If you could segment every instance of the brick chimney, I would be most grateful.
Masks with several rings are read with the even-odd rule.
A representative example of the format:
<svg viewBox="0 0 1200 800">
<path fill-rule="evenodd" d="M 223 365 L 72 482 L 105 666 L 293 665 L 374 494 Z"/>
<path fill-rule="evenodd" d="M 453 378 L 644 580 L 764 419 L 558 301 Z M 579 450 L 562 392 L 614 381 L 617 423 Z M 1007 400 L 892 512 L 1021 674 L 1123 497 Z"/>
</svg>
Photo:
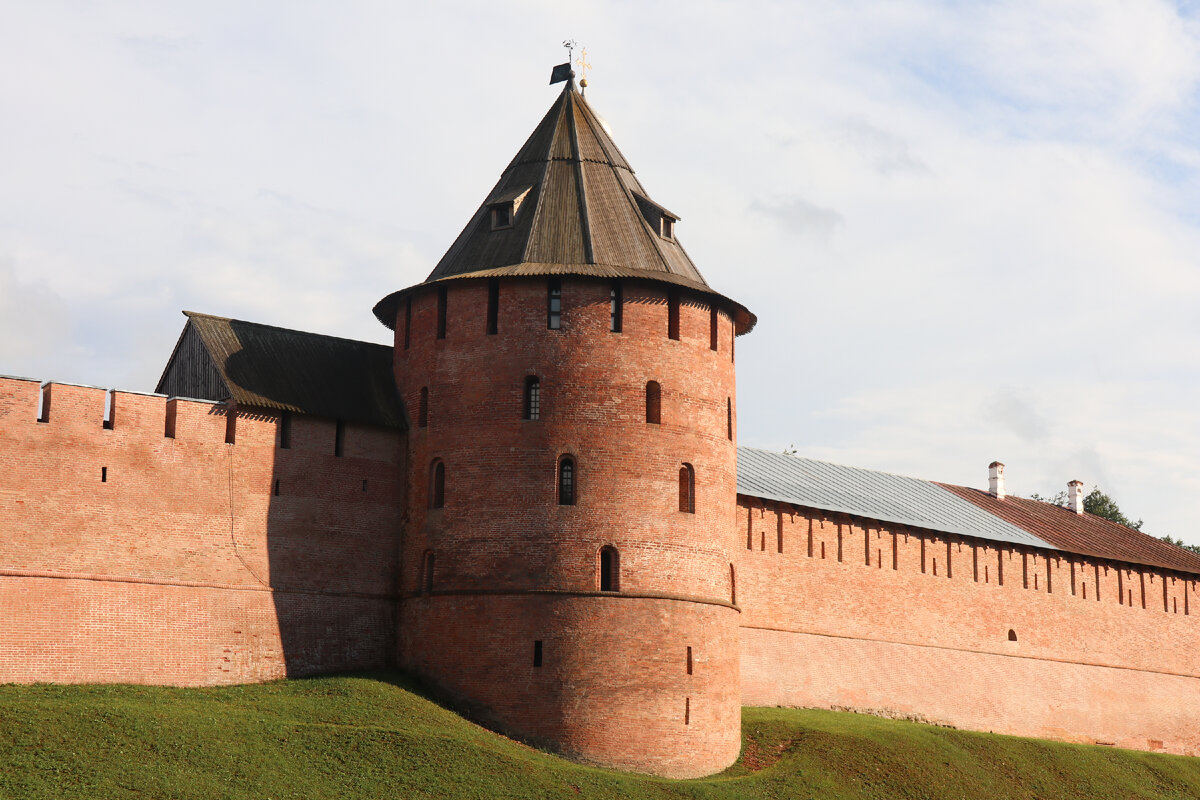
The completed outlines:
<svg viewBox="0 0 1200 800">
<path fill-rule="evenodd" d="M 1084 513 L 1083 504 L 1083 499 L 1084 495 L 1083 490 L 1084 483 L 1078 480 L 1074 480 L 1068 483 L 1068 499 L 1069 503 L 1068 507 L 1077 514 L 1081 515 Z"/>
<path fill-rule="evenodd" d="M 1004 477 L 1004 464 L 994 460 L 989 466 L 989 494 L 1000 500 L 1004 499 L 1006 495 Z"/>
</svg>

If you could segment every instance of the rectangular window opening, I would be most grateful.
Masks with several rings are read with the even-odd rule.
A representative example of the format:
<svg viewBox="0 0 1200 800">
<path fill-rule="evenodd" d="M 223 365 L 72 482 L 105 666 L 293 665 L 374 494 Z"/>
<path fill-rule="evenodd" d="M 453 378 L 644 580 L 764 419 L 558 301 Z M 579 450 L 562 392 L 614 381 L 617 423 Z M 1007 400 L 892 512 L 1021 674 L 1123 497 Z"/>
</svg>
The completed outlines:
<svg viewBox="0 0 1200 800">
<path fill-rule="evenodd" d="M 362 483 L 362 490 L 364 493 L 368 491 L 368 480 L 363 478 Z"/>
<path fill-rule="evenodd" d="M 552 279 L 548 281 L 547 299 L 547 327 L 551 330 L 559 330 L 561 326 L 562 302 L 562 295 L 561 282 L 557 279 Z"/>
<path fill-rule="evenodd" d="M 177 400 L 169 399 L 166 404 L 164 426 L 164 438 L 175 439 L 176 432 Z"/>
<path fill-rule="evenodd" d="M 280 479 L 275 479 L 273 485 L 273 496 L 279 496 L 280 494 L 281 486 Z"/>
<path fill-rule="evenodd" d="M 618 282 L 614 282 L 611 287 L 610 292 L 610 331 L 619 333 L 622 332 L 623 322 L 623 296 L 622 285 Z"/>
<path fill-rule="evenodd" d="M 105 394 L 105 405 L 102 426 L 103 430 L 113 430 L 114 424 L 115 394 L 115 390 L 108 390 Z"/>
<path fill-rule="evenodd" d="M 540 668 L 543 663 L 543 640 L 534 640 L 533 661 L 533 666 L 536 668 Z"/>
<path fill-rule="evenodd" d="M 486 334 L 495 336 L 498 332 L 499 282 L 496 280 L 490 280 L 488 286 L 488 298 Z"/>
<path fill-rule="evenodd" d="M 438 286 L 437 303 L 437 339 L 446 339 L 447 321 L 447 312 L 448 300 L 446 287 Z"/>
<path fill-rule="evenodd" d="M 403 334 L 403 348 L 407 350 L 410 346 L 411 336 L 412 308 L 412 298 L 411 294 L 406 300 Z"/>
<path fill-rule="evenodd" d="M 540 417 L 540 380 L 535 376 L 527 376 L 525 387 L 524 410 L 523 418 L 527 420 L 538 420 Z"/>
<path fill-rule="evenodd" d="M 226 419 L 225 444 L 235 444 L 236 438 L 236 427 L 237 413 L 235 404 L 229 403 L 226 407 Z"/>
<path fill-rule="evenodd" d="M 38 414 L 36 422 L 40 423 L 48 423 L 50 418 L 51 394 L 51 384 L 48 382 L 40 385 Z"/>
<path fill-rule="evenodd" d="M 685 717 L 684 719 L 685 725 L 690 725 L 690 696 L 685 699 Z"/>
<path fill-rule="evenodd" d="M 671 291 L 668 295 L 668 335 L 669 339 L 676 340 L 680 340 L 680 300 L 677 292 Z"/>
<path fill-rule="evenodd" d="M 693 675 L 693 654 L 692 647 L 688 646 L 686 649 L 686 670 L 688 675 Z"/>
<path fill-rule="evenodd" d="M 719 313 L 717 308 L 714 304 L 710 309 L 710 350 L 714 351 L 718 351 L 719 329 Z"/>
<path fill-rule="evenodd" d="M 339 418 L 336 422 L 335 430 L 334 457 L 342 457 L 344 454 L 345 430 L 345 422 Z"/>
<path fill-rule="evenodd" d="M 783 512 L 777 512 L 777 553 L 783 553 L 784 551 Z"/>
<path fill-rule="evenodd" d="M 101 482 L 107 482 L 107 467 L 102 467 L 101 472 Z"/>
<path fill-rule="evenodd" d="M 291 413 L 287 411 L 283 411 L 280 415 L 279 422 L 279 445 L 280 449 L 291 449 L 291 440 L 292 418 Z"/>
</svg>

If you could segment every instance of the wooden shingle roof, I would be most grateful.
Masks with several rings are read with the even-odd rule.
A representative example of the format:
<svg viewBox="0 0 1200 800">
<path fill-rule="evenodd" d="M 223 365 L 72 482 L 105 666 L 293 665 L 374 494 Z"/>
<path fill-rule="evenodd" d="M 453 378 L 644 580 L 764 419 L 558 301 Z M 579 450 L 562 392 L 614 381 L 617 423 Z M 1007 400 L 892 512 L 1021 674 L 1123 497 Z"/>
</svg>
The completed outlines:
<svg viewBox="0 0 1200 800">
<path fill-rule="evenodd" d="M 392 347 L 185 311 L 188 320 L 155 391 L 161 394 L 217 401 L 231 399 L 240 406 L 288 411 L 379 426 L 406 429 L 406 418 L 394 383 Z"/>
<path fill-rule="evenodd" d="M 570 81 L 505 170 L 499 180 L 424 283 L 466 278 L 510 276 L 571 275 L 650 280 L 684 287 L 709 297 L 732 315 L 738 333 L 748 332 L 757 320 L 745 307 L 711 289 L 672 232 L 664 236 L 659 217 L 666 216 L 672 224 L 679 218 L 651 199 L 590 105 Z M 375 315 L 391 329 L 400 300 L 416 286 L 389 295 L 375 306 Z M 493 227 L 493 208 L 515 201 L 511 227 Z"/>
</svg>

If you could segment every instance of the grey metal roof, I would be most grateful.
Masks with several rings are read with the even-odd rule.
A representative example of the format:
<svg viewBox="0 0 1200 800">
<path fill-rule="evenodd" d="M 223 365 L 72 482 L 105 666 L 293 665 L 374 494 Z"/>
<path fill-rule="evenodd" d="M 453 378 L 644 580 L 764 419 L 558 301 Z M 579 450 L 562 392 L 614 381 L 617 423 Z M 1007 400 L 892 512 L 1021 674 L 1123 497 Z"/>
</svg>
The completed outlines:
<svg viewBox="0 0 1200 800">
<path fill-rule="evenodd" d="M 846 466 L 747 447 L 738 447 L 737 489 L 740 494 L 943 532 L 1057 550 L 1050 543 L 992 514 L 932 482 L 878 471 Z"/>
</svg>

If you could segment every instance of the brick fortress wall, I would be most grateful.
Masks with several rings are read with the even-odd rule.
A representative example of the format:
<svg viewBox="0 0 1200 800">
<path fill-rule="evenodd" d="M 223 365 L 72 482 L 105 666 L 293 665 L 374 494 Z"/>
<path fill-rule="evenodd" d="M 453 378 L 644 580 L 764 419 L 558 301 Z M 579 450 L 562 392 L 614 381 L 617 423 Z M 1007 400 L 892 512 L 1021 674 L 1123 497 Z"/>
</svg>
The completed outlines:
<svg viewBox="0 0 1200 800">
<path fill-rule="evenodd" d="M 739 550 L 743 700 L 746 704 L 844 707 L 911 715 L 964 728 L 1196 755 L 1200 749 L 1195 709 L 1200 703 L 1200 671 L 1195 658 L 1200 639 L 1195 576 L 931 532 L 740 496 L 734 538 Z"/>
<path fill-rule="evenodd" d="M 393 647 L 395 577 L 398 567 L 403 448 L 398 433 L 347 424 L 343 457 L 333 456 L 335 421 L 294 417 L 289 450 L 277 447 L 278 416 L 240 409 L 231 432 L 224 405 L 50 383 L 41 422 L 38 381 L 0 378 L 0 507 L 5 533 L 0 544 L 0 682 L 135 682 L 182 685 L 225 684 L 387 664 Z"/>
<path fill-rule="evenodd" d="M 412 521 L 405 546 L 401 635 L 403 664 L 473 706 L 478 719 L 584 761 L 679 777 L 712 773 L 736 759 L 740 745 L 736 611 L 731 601 L 731 560 L 725 533 L 733 523 L 736 493 L 735 454 L 731 423 L 734 382 L 731 320 L 722 312 L 717 317 L 717 350 L 712 349 L 710 307 L 701 298 L 680 297 L 678 340 L 668 338 L 668 292 L 656 284 L 624 283 L 621 332 L 610 332 L 610 283 L 563 276 L 561 330 L 548 330 L 548 279 L 506 279 L 497 283 L 496 333 L 487 333 L 490 284 L 483 279 L 447 282 L 444 338 L 438 339 L 438 286 L 421 287 L 399 309 L 395 350 L 397 379 L 411 419 Z M 619 583 L 612 592 L 600 592 L 600 549 L 610 546 L 619 552 Z M 556 498 L 561 458 L 575 459 L 576 503 L 561 506 Z M 679 511 L 679 471 L 686 462 L 695 471 L 695 513 Z M 445 466 L 444 508 L 430 508 L 430 477 L 435 458 Z M 525 419 L 524 392 L 528 376 L 540 379 L 538 419 Z M 660 423 L 646 421 L 646 382 L 661 384 Z"/>
</svg>

